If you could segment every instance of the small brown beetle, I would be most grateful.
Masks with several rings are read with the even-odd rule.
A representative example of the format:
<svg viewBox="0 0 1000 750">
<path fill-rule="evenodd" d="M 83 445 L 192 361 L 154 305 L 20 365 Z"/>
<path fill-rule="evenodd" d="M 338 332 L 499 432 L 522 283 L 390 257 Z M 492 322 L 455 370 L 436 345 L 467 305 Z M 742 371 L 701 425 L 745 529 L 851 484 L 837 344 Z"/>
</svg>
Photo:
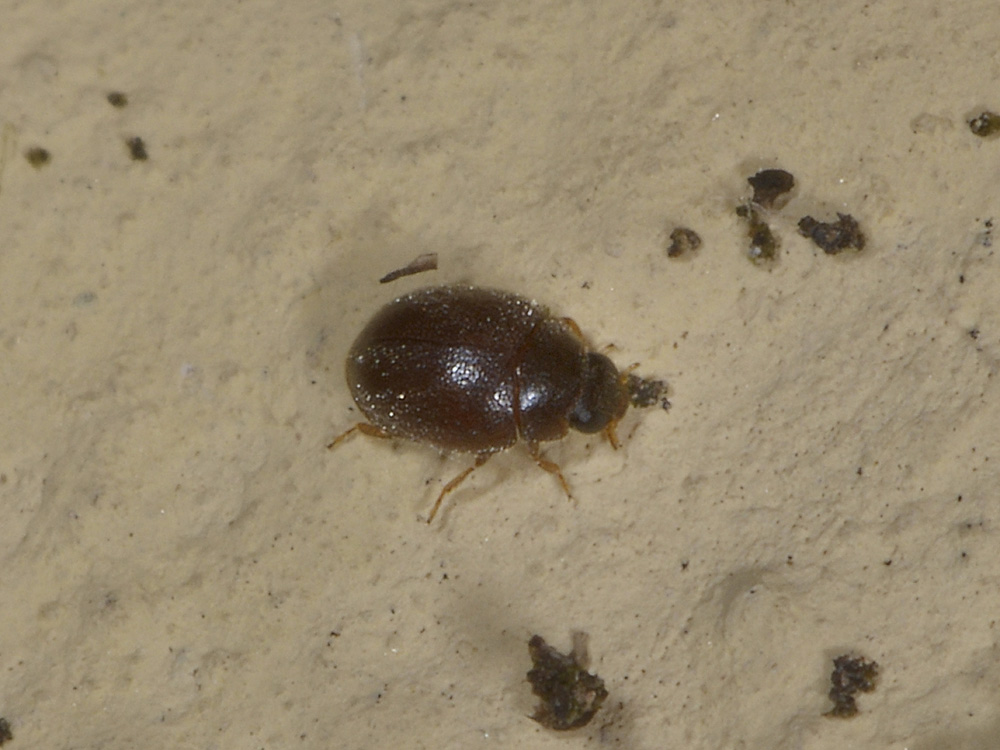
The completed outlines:
<svg viewBox="0 0 1000 750">
<path fill-rule="evenodd" d="M 590 350 L 577 325 L 569 318 L 553 318 L 544 307 L 514 294 L 491 289 L 457 285 L 426 288 L 398 298 L 381 309 L 357 337 L 347 357 L 346 376 L 353 397 L 369 422 L 357 424 L 330 443 L 331 449 L 356 430 L 377 437 L 397 437 L 427 443 L 445 452 L 475 453 L 475 463 L 444 486 L 427 520 L 431 523 L 445 496 L 494 454 L 523 439 L 538 467 L 556 475 L 568 497 L 572 495 L 559 467 L 541 456 L 538 443 L 563 438 L 571 428 L 588 434 L 603 431 L 614 448 L 619 447 L 614 427 L 628 409 L 629 393 L 625 378 L 607 356 Z"/>
</svg>

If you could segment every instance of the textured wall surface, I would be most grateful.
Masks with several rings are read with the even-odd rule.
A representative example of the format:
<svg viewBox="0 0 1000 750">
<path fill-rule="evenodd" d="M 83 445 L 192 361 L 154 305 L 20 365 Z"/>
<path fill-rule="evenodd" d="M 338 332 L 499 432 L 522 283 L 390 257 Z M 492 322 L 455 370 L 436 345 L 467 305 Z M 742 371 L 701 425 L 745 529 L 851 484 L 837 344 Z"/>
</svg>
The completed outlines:
<svg viewBox="0 0 1000 750">
<path fill-rule="evenodd" d="M 514 2 L 252 0 L 238 3 L 4 0 L 0 56 L 0 706 L 19 748 L 639 748 L 987 750 L 1000 734 L 1000 466 L 1000 263 L 991 240 L 1000 217 L 1000 141 L 973 136 L 966 121 L 1000 102 L 1000 7 L 990 0 L 808 3 L 719 0 Z M 453 280 L 512 289 L 569 316 L 619 364 L 670 381 L 672 409 L 632 411 L 620 425 L 621 451 L 581 434 L 545 447 L 575 490 L 573 506 L 521 446 L 493 459 L 453 494 L 431 527 L 421 522 L 443 484 L 471 461 L 410 444 L 356 438 L 328 453 L 326 443 L 358 419 L 342 374 L 351 340 L 379 305 L 412 288 Z M 611 695 L 592 723 L 567 735 L 534 724 L 527 643 L 533 633 L 566 650 L 574 630 L 589 633 L 592 665 Z M 773 264 L 748 262 L 746 228 L 734 209 L 751 195 L 746 177 L 776 166 L 796 175 L 792 200 L 766 217 L 781 244 Z M 852 720 L 825 718 L 832 658 L 846 652 L 878 661 L 882 678 Z M 795 229 L 804 214 L 830 221 L 839 212 L 855 216 L 868 240 L 863 252 L 827 256 Z M 439 253 L 440 270 L 380 287 L 377 278 L 426 251 Z M 668 259 L 666 237 L 676 224 L 696 229 L 704 243 L 692 256 Z M 132 139 L 141 137 L 148 159 L 134 159 Z M 33 165 L 25 155 L 40 147 L 50 161 Z"/>
</svg>

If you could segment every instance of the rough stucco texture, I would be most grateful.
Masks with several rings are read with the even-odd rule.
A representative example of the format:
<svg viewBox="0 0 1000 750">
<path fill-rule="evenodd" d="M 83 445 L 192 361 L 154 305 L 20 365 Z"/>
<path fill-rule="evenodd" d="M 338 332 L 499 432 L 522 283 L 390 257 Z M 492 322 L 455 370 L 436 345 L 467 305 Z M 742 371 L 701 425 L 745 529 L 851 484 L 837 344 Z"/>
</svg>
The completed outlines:
<svg viewBox="0 0 1000 750">
<path fill-rule="evenodd" d="M 10 720 L 14 748 L 386 748 L 549 747 L 986 750 L 1000 737 L 997 373 L 1000 362 L 1000 267 L 992 242 L 1000 142 L 973 137 L 965 122 L 984 108 L 998 108 L 1000 10 L 994 2 L 570 2 L 232 3 L 6 2 L 0 39 L 0 715 Z M 469 463 L 418 446 L 357 438 L 328 453 L 325 444 L 357 419 L 341 371 L 350 340 L 379 305 L 412 287 L 458 280 L 515 290 L 570 316 L 621 365 L 670 380 L 672 409 L 631 412 L 621 424 L 622 450 L 579 435 L 545 448 L 574 488 L 575 504 L 517 448 L 493 459 L 452 496 L 432 527 L 420 522 L 442 485 Z M 532 722 L 527 641 L 534 632 L 565 651 L 575 629 L 589 633 L 592 663 L 611 695 L 591 725 L 561 736 Z M 782 246 L 770 268 L 749 264 L 736 206 L 750 195 L 745 179 L 763 166 L 790 170 L 798 182 L 789 204 L 769 217 Z M 881 680 L 852 720 L 824 718 L 833 656 L 856 652 L 880 663 Z M 857 217 L 869 241 L 863 253 L 827 257 L 794 230 L 801 215 L 832 219 L 838 210 Z M 424 252 L 439 252 L 440 271 L 381 287 L 375 280 Z M 666 236 L 676 224 L 693 227 L 705 242 L 692 257 L 667 259 Z M 126 139 L 144 140 L 149 160 L 131 160 Z M 52 159 L 36 169 L 23 154 L 37 145 Z M 126 92 L 127 107 L 110 106 L 108 91 Z"/>
</svg>

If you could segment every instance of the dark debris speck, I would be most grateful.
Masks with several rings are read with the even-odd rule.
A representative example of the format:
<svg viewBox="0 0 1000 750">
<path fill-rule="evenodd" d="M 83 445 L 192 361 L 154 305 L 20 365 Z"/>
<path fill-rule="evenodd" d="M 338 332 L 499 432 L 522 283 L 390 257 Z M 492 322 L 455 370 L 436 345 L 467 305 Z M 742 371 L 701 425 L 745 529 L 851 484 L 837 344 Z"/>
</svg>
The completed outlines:
<svg viewBox="0 0 1000 750">
<path fill-rule="evenodd" d="M 27 149 L 24 153 L 26 160 L 36 169 L 46 165 L 51 161 L 51 153 L 46 149 L 38 146 Z"/>
<path fill-rule="evenodd" d="M 574 637 L 574 650 L 569 654 L 563 654 L 548 645 L 540 635 L 534 635 L 527 646 L 534 666 L 527 674 L 533 693 L 541 699 L 532 718 L 544 727 L 562 731 L 581 727 L 589 723 L 608 696 L 603 680 L 585 670 L 585 636 L 577 633 Z"/>
<path fill-rule="evenodd" d="M 850 215 L 838 213 L 838 220 L 834 222 L 820 222 L 810 216 L 803 217 L 798 223 L 799 234 L 809 238 L 827 254 L 831 255 L 836 254 L 850 248 L 860 251 L 865 247 L 865 238 L 857 221 Z"/>
<path fill-rule="evenodd" d="M 127 94 L 117 91 L 107 93 L 107 101 L 113 106 L 117 108 L 124 108 L 128 103 L 128 99 Z"/>
<path fill-rule="evenodd" d="M 985 138 L 995 136 L 1000 132 L 1000 115 L 991 111 L 983 111 L 983 112 L 969 120 L 968 124 L 972 133 L 977 136 Z"/>
<path fill-rule="evenodd" d="M 438 269 L 438 254 L 434 252 L 419 255 L 415 259 L 405 266 L 394 270 L 388 273 L 379 279 L 379 283 L 388 283 L 402 277 Z"/>
<path fill-rule="evenodd" d="M 144 142 L 142 138 L 136 136 L 126 140 L 126 144 L 129 150 L 130 155 L 133 160 L 140 161 L 146 161 L 148 158 L 148 153 Z"/>
<path fill-rule="evenodd" d="M 758 172 L 747 180 L 754 190 L 752 202 L 764 208 L 780 208 L 787 200 L 787 195 L 795 185 L 794 176 L 790 173 L 781 169 L 765 169 Z"/>
<path fill-rule="evenodd" d="M 858 712 L 855 696 L 858 692 L 867 693 L 875 689 L 880 668 L 876 662 L 867 660 L 863 657 L 855 657 L 843 655 L 834 659 L 834 669 L 831 675 L 832 686 L 829 692 L 829 698 L 834 702 L 834 707 L 823 715 L 831 717 L 848 718 L 855 716 Z"/>
<path fill-rule="evenodd" d="M 671 243 L 667 248 L 667 255 L 671 258 L 676 258 L 693 252 L 701 246 L 702 242 L 701 238 L 695 231 L 685 227 L 676 227 L 670 234 Z"/>
<path fill-rule="evenodd" d="M 761 209 L 753 202 L 736 207 L 736 215 L 747 220 L 747 233 L 750 243 L 747 253 L 750 260 L 756 264 L 763 264 L 775 259 L 780 242 L 764 219 Z"/>
<path fill-rule="evenodd" d="M 667 398 L 669 387 L 666 381 L 657 379 L 644 379 L 630 373 L 626 379 L 626 387 L 629 394 L 631 405 L 638 408 L 647 408 L 658 403 L 664 410 L 669 410 L 671 404 Z"/>
</svg>

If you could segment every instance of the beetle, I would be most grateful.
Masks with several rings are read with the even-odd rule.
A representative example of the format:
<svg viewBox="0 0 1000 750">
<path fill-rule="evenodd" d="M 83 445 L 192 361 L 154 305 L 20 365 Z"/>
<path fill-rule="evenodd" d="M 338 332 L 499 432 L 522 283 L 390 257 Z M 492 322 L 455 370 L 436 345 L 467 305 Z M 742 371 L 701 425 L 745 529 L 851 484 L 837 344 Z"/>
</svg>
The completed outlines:
<svg viewBox="0 0 1000 750">
<path fill-rule="evenodd" d="M 571 428 L 582 433 L 603 432 L 614 448 L 620 447 L 614 428 L 627 411 L 630 396 L 626 378 L 606 355 L 592 350 L 573 319 L 553 317 L 545 307 L 513 293 L 463 284 L 428 287 L 399 297 L 378 311 L 354 341 L 346 360 L 346 378 L 351 394 L 366 419 L 332 440 L 330 450 L 355 431 L 376 437 L 402 438 L 431 445 L 443 452 L 474 453 L 475 462 L 443 487 L 426 522 L 431 523 L 445 497 L 493 455 L 523 440 L 537 466 L 555 475 L 568 497 L 573 497 L 559 466 L 543 457 L 538 444 L 563 438 Z"/>
</svg>

